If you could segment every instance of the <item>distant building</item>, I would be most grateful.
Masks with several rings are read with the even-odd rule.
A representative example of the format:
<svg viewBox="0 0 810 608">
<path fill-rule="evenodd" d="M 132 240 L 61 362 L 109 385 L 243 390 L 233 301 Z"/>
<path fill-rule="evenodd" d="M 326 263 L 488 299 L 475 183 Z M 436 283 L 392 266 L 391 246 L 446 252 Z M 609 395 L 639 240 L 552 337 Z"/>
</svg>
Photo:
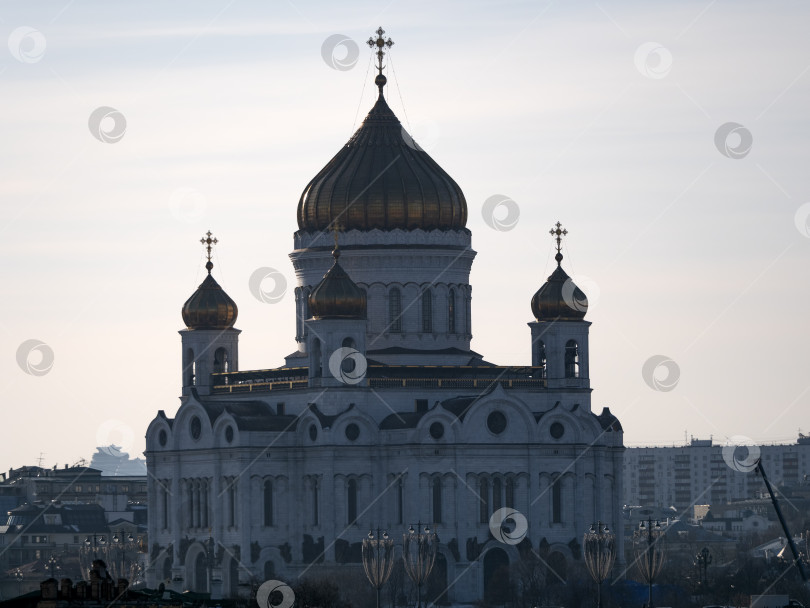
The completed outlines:
<svg viewBox="0 0 810 608">
<path fill-rule="evenodd" d="M 32 589 L 55 568 L 72 577 L 84 577 L 89 566 L 88 556 L 98 554 L 112 562 L 111 571 L 131 573 L 132 564 L 140 561 L 134 554 L 145 554 L 147 528 L 146 475 L 103 476 L 100 470 L 84 466 L 66 466 L 62 468 L 23 467 L 0 474 L 0 523 L 0 593 L 5 598 L 21 589 Z"/>
<path fill-rule="evenodd" d="M 747 472 L 755 461 L 746 459 L 745 447 L 737 447 L 738 465 L 734 462 L 732 453 L 727 446 L 715 444 L 710 440 L 692 440 L 689 445 L 680 447 L 630 447 L 625 450 L 623 469 L 624 504 L 652 507 L 674 507 L 679 517 L 689 518 L 694 504 L 722 505 L 726 503 L 759 497 L 766 490 L 761 477 L 754 471 Z M 758 446 L 764 467 L 770 481 L 776 486 L 798 486 L 805 483 L 810 475 L 810 441 L 801 435 L 795 444 Z"/>
</svg>

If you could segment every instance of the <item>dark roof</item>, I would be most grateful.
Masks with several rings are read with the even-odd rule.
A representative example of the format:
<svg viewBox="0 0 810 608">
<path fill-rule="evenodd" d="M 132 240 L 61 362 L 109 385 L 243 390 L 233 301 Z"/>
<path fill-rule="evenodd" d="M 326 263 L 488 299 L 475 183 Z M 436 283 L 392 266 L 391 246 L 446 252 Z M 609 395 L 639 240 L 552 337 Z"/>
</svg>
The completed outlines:
<svg viewBox="0 0 810 608">
<path fill-rule="evenodd" d="M 293 431 L 297 429 L 298 417 L 293 415 L 280 415 L 267 403 L 260 401 L 235 401 L 229 402 L 204 400 L 200 399 L 200 403 L 206 411 L 212 424 L 216 421 L 223 412 L 229 413 L 234 419 L 238 429 L 246 431 Z"/>
<path fill-rule="evenodd" d="M 464 229 L 467 218 L 466 200 L 459 186 L 406 132 L 387 104 L 380 88 L 379 98 L 356 133 L 309 183 L 300 197 L 297 214 L 299 229 L 310 232 L 330 229 L 337 220 L 344 230 L 443 229 Z"/>
<path fill-rule="evenodd" d="M 604 407 L 602 413 L 596 417 L 604 431 L 622 432 L 623 430 L 621 423 L 616 416 L 611 413 L 609 407 Z"/>
</svg>

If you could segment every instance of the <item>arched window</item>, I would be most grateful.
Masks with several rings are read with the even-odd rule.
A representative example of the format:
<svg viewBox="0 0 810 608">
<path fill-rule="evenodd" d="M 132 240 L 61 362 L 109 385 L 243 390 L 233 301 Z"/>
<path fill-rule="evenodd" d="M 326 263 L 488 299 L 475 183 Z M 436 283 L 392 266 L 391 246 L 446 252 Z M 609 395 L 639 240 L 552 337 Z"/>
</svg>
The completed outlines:
<svg viewBox="0 0 810 608">
<path fill-rule="evenodd" d="M 193 349 L 187 348 L 184 353 L 183 370 L 183 386 L 193 386 L 195 383 L 195 358 Z"/>
<path fill-rule="evenodd" d="M 553 479 L 551 488 L 552 490 L 552 523 L 562 523 L 561 512 L 562 514 L 562 495 L 561 486 L 562 480 L 560 476 L 557 476 Z"/>
<path fill-rule="evenodd" d="M 170 530 L 169 509 L 169 482 L 166 480 L 160 482 L 160 487 L 162 512 L 163 530 Z"/>
<path fill-rule="evenodd" d="M 506 481 L 505 492 L 505 506 L 511 508 L 515 508 L 514 492 L 515 488 L 514 478 L 509 477 Z"/>
<path fill-rule="evenodd" d="M 435 477 L 432 481 L 432 501 L 433 523 L 442 523 L 442 485 L 441 478 Z"/>
<path fill-rule="evenodd" d="M 502 507 L 502 482 L 500 478 L 495 478 L 493 481 L 493 502 L 492 507 L 493 511 L 496 511 Z"/>
<path fill-rule="evenodd" d="M 484 478 L 480 480 L 479 487 L 480 511 L 480 523 L 488 523 L 491 515 L 490 511 L 489 488 L 488 480 Z"/>
<path fill-rule="evenodd" d="M 422 324 L 422 333 L 430 333 L 433 331 L 432 316 L 432 291 L 427 287 L 421 294 Z"/>
<path fill-rule="evenodd" d="M 214 373 L 227 373 L 229 370 L 229 360 L 228 351 L 224 347 L 220 347 L 215 351 L 214 356 Z"/>
<path fill-rule="evenodd" d="M 456 333 L 456 294 L 454 289 L 450 289 L 448 296 L 448 331 L 451 335 Z"/>
<path fill-rule="evenodd" d="M 566 344 L 564 358 L 565 378 L 579 378 L 579 359 L 578 346 L 577 342 L 573 340 L 569 340 Z"/>
<path fill-rule="evenodd" d="M 317 338 L 313 338 L 313 372 L 312 376 L 319 379 L 322 375 L 322 362 L 321 341 Z"/>
<path fill-rule="evenodd" d="M 357 482 L 353 479 L 348 480 L 347 497 L 347 504 L 348 524 L 351 525 L 355 523 L 357 518 Z"/>
<path fill-rule="evenodd" d="M 225 479 L 228 487 L 227 492 L 227 505 L 228 525 L 232 528 L 236 526 L 237 493 L 236 486 L 236 479 L 230 478 L 232 479 Z"/>
<path fill-rule="evenodd" d="M 471 334 L 471 287 L 467 285 L 466 289 L 465 300 L 465 322 L 466 332 L 468 335 Z"/>
<path fill-rule="evenodd" d="M 312 522 L 315 526 L 319 525 L 319 490 L 318 483 L 317 479 L 312 479 L 312 513 L 313 515 Z"/>
<path fill-rule="evenodd" d="M 402 330 L 401 316 L 402 312 L 401 305 L 401 291 L 397 288 L 392 288 L 389 293 L 389 330 L 393 333 L 400 333 Z"/>
<path fill-rule="evenodd" d="M 402 524 L 404 517 L 403 509 L 404 495 L 404 486 L 402 478 L 400 478 L 397 483 L 397 523 Z"/>
<path fill-rule="evenodd" d="M 356 363 L 355 358 L 350 356 L 344 356 L 341 362 L 341 368 L 344 374 L 350 374 L 355 371 Z M 342 342 L 342 347 L 347 348 L 356 349 L 356 342 L 350 337 L 345 337 Z"/>
<path fill-rule="evenodd" d="M 536 344 L 536 361 L 535 365 L 541 368 L 539 373 L 541 378 L 547 378 L 546 350 L 544 342 L 539 339 Z"/>
<path fill-rule="evenodd" d="M 201 480 L 201 502 L 200 506 L 201 514 L 201 527 L 206 528 L 209 526 L 209 484 L 207 479 Z"/>
<path fill-rule="evenodd" d="M 264 483 L 264 502 L 263 506 L 264 526 L 274 526 L 273 519 L 273 484 L 272 480 L 266 480 Z"/>
</svg>

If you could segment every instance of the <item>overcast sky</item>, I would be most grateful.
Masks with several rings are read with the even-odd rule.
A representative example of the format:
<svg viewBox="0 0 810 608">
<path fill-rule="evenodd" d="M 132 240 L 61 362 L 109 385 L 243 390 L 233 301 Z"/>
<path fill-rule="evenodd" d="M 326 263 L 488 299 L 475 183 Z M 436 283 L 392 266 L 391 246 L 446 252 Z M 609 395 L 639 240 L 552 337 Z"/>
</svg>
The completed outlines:
<svg viewBox="0 0 810 608">
<path fill-rule="evenodd" d="M 686 434 L 723 441 L 741 435 L 760 443 L 794 441 L 800 428 L 810 432 L 810 375 L 808 371 L 810 224 L 808 165 L 810 86 L 810 5 L 800 1 L 590 2 L 306 2 L 302 1 L 130 2 L 63 1 L 2 3 L 0 9 L 0 118 L 0 249 L 3 263 L 0 385 L 4 416 L 0 468 L 34 463 L 42 452 L 45 467 L 90 457 L 96 445 L 115 442 L 139 456 L 146 426 L 160 408 L 172 417 L 179 404 L 181 306 L 205 276 L 199 239 L 208 228 L 218 237 L 214 275 L 239 306 L 241 369 L 277 367 L 294 347 L 293 269 L 289 261 L 297 201 L 304 186 L 343 145 L 373 103 L 375 92 L 366 40 L 380 24 L 395 42 L 389 63 L 387 97 L 398 118 L 465 191 L 476 258 L 472 272 L 474 349 L 497 364 L 530 364 L 530 298 L 554 268 L 551 226 L 559 219 L 567 229 L 564 267 L 591 299 L 591 374 L 594 410 L 607 406 L 622 419 L 627 445 L 682 443 Z M 291 287 L 279 304 L 263 304 L 250 293 L 247 279 L 259 267 L 277 268 Z M 494 230 L 482 215 L 483 202 L 495 194 L 511 198 L 520 210 L 516 225 Z M 338 33 L 349 40 L 335 49 L 331 66 L 323 57 L 324 40 Z M 656 355 L 664 364 L 645 383 L 643 365 Z"/>
</svg>

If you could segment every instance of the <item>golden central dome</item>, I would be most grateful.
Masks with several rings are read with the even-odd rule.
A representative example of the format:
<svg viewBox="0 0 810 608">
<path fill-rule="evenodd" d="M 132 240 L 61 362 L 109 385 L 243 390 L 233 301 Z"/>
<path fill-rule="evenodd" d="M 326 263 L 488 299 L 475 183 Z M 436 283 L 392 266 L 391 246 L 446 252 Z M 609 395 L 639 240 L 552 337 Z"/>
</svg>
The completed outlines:
<svg viewBox="0 0 810 608">
<path fill-rule="evenodd" d="M 378 76 L 379 98 L 357 131 L 347 143 L 307 185 L 299 200 L 297 216 L 299 229 L 306 231 L 329 230 L 335 221 L 345 230 L 400 229 L 407 230 L 460 229 L 465 227 L 467 218 L 466 200 L 459 186 L 407 133 L 384 99 L 382 89 L 385 79 Z"/>
</svg>

